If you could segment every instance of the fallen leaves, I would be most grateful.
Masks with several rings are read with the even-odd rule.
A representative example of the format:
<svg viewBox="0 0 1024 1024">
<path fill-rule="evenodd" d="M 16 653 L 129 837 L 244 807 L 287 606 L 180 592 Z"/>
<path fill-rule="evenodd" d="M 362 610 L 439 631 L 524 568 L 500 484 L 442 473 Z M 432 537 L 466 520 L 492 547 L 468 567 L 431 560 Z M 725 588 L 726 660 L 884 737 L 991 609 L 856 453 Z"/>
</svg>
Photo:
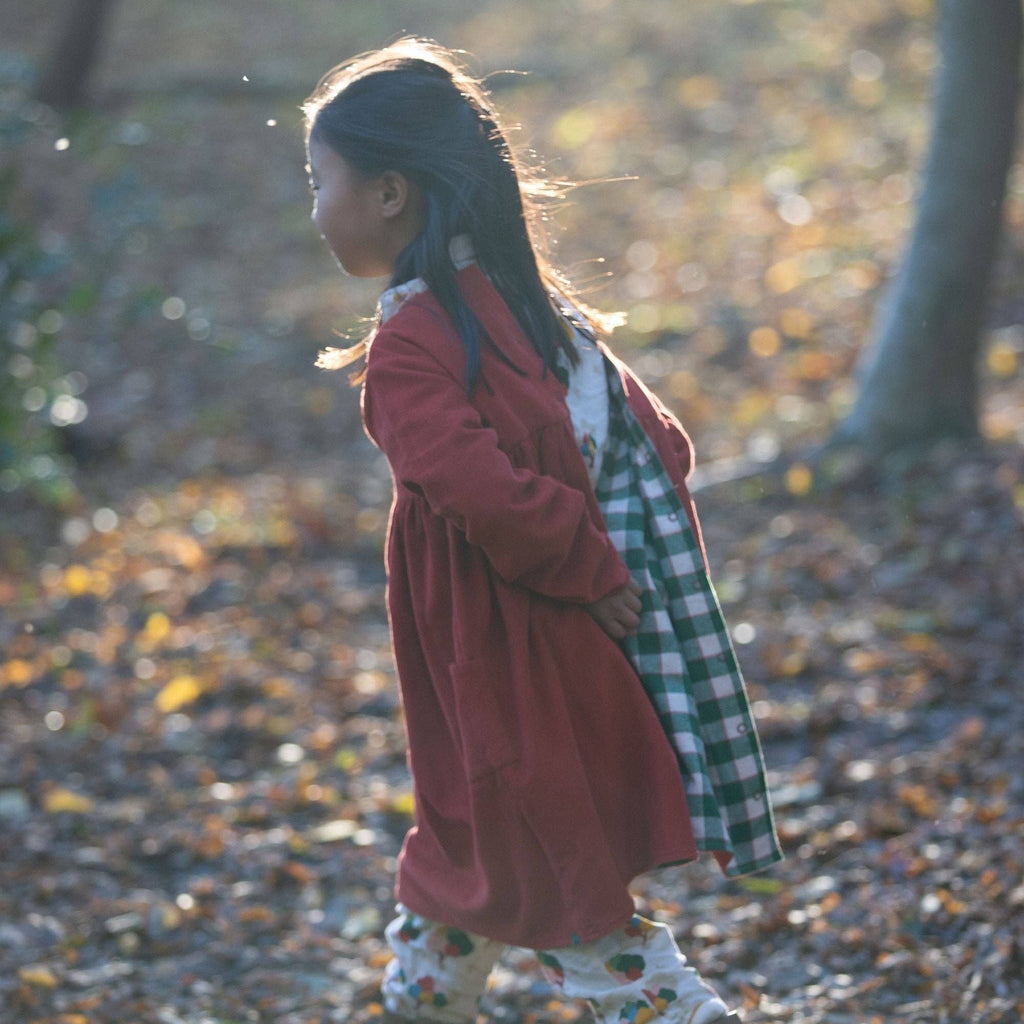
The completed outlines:
<svg viewBox="0 0 1024 1024">
<path fill-rule="evenodd" d="M 57 814 L 66 813 L 83 815 L 92 813 L 95 808 L 95 801 L 89 797 L 58 786 L 47 791 L 44 796 L 42 802 L 43 809 L 50 814 Z"/>
<path fill-rule="evenodd" d="M 10 976 L 31 1015 L 91 1014 L 90 1024 L 123 1016 L 126 1004 L 95 971 L 111 952 L 158 986 L 149 963 L 158 955 L 194 979 L 181 992 L 213 992 L 225 1015 L 234 1004 L 205 958 L 212 941 L 253 1004 L 324 1010 L 323 992 L 340 990 L 330 965 L 344 944 L 351 998 L 365 999 L 388 956 L 380 932 L 390 913 L 393 859 L 414 812 L 384 622 L 379 571 L 295 554 L 286 562 L 257 548 L 218 550 L 214 532 L 199 536 L 203 566 L 186 575 L 166 566 L 163 547 L 146 548 L 146 527 L 119 513 L 119 525 L 67 563 L 89 567 L 115 543 L 129 554 L 111 577 L 111 596 L 72 622 L 52 585 L 36 590 L 32 632 L 17 635 L 3 669 L 9 682 L 0 705 L 8 736 L 22 737 L 0 794 L 0 814 L 47 854 L 51 867 L 6 842 L 2 854 L 19 873 L 18 906 L 4 910 L 25 950 Z M 707 866 L 641 881 L 637 893 L 650 914 L 683 926 L 686 954 L 748 1008 L 747 1019 L 785 1018 L 799 1007 L 839 1020 L 863 1007 L 863 1021 L 957 998 L 991 1024 L 1014 993 L 1022 938 L 1016 924 L 1024 899 L 1018 866 L 1024 800 L 1015 766 L 1023 754 L 1002 666 L 1015 655 L 1012 631 L 980 645 L 934 610 L 956 594 L 981 592 L 991 561 L 981 555 L 962 562 L 954 581 L 931 558 L 908 556 L 908 528 L 874 495 L 826 493 L 739 506 L 710 494 L 702 509 L 730 620 L 742 632 L 742 653 L 770 766 L 779 830 L 790 858 L 772 874 L 726 883 Z M 973 544 L 996 543 L 1004 560 L 1020 541 L 1019 527 L 1004 518 L 1017 478 L 1005 466 L 973 475 L 966 506 L 989 519 L 975 529 Z M 922 492 L 910 506 L 939 550 L 960 527 L 963 485 L 942 501 Z M 545 1022 L 563 1017 L 566 1004 L 545 1010 L 545 994 L 500 981 L 490 997 Z M 281 946 L 299 973 L 283 987 L 243 961 L 245 949 Z M 51 892 L 63 893 L 66 934 L 32 941 L 29 921 Z M 969 704 L 955 687 L 985 671 L 994 682 Z M 1006 585 L 987 596 L 1010 622 L 1021 610 Z M 900 575 L 875 589 L 876 569 L 898 559 Z M 136 584 L 161 566 L 169 572 L 156 592 Z M 165 510 L 161 518 L 170 534 L 186 527 Z M 207 505 L 201 489 L 191 487 L 188 501 Z"/>
<path fill-rule="evenodd" d="M 171 679 L 157 694 L 154 701 L 157 708 L 165 714 L 169 714 L 195 702 L 203 692 L 204 686 L 197 677 L 190 675 L 179 675 Z"/>
<path fill-rule="evenodd" d="M 49 968 L 39 965 L 30 965 L 18 969 L 18 979 L 24 984 L 34 988 L 55 989 L 58 984 L 58 979 Z"/>
</svg>

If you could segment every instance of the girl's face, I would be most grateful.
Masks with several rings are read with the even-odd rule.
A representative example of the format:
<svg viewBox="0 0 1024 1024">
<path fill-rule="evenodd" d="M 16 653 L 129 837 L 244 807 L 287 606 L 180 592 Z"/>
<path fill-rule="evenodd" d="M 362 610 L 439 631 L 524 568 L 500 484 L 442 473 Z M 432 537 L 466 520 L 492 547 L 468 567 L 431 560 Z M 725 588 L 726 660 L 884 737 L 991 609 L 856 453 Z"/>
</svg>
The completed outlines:
<svg viewBox="0 0 1024 1024">
<path fill-rule="evenodd" d="M 375 177 L 361 173 L 331 148 L 314 136 L 309 139 L 310 182 L 315 196 L 312 217 L 318 229 L 346 273 L 356 277 L 374 277 L 391 275 L 398 255 L 418 232 L 420 224 L 417 198 L 405 177 L 389 172 Z"/>
</svg>

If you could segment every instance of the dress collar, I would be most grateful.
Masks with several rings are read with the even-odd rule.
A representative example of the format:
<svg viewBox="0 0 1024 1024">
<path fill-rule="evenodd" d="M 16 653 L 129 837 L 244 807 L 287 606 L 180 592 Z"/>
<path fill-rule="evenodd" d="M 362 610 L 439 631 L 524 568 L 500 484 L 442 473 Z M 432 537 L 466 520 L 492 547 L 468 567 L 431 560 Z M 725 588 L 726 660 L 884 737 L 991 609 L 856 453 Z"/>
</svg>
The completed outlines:
<svg viewBox="0 0 1024 1024">
<path fill-rule="evenodd" d="M 427 290 L 427 283 L 421 278 L 413 278 L 384 291 L 377 302 L 381 323 L 387 322 L 409 299 Z M 449 244 L 449 256 L 456 270 L 460 271 L 475 263 L 475 254 L 471 238 L 468 234 L 462 234 L 452 238 Z"/>
</svg>

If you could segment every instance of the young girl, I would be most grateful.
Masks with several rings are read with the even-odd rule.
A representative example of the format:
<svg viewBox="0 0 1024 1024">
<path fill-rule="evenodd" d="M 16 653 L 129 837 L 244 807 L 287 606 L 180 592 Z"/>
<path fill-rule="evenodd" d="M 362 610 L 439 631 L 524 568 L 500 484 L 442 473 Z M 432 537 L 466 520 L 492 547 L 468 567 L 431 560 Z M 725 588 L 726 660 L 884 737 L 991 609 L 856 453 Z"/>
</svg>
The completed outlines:
<svg viewBox="0 0 1024 1024">
<path fill-rule="evenodd" d="M 305 106 L 315 222 L 346 273 L 390 278 L 373 335 L 357 348 L 328 354 L 324 365 L 340 366 L 365 352 L 362 405 L 366 431 L 389 459 L 395 490 L 387 542 L 388 606 L 417 810 L 398 863 L 398 916 L 386 931 L 394 953 L 381 993 L 390 1020 L 472 1021 L 486 978 L 505 944 L 529 947 L 568 996 L 588 999 L 602 1022 L 701 1024 L 738 1019 L 687 963 L 667 928 L 636 916 L 627 885 L 640 873 L 712 850 L 728 875 L 757 870 L 779 859 L 758 740 L 725 626 L 706 573 L 699 528 L 686 486 L 692 455 L 689 439 L 673 417 L 598 339 L 599 318 L 579 305 L 545 260 L 537 231 L 534 184 L 522 174 L 484 91 L 447 52 L 434 44 L 405 40 L 337 67 L 324 78 Z"/>
</svg>

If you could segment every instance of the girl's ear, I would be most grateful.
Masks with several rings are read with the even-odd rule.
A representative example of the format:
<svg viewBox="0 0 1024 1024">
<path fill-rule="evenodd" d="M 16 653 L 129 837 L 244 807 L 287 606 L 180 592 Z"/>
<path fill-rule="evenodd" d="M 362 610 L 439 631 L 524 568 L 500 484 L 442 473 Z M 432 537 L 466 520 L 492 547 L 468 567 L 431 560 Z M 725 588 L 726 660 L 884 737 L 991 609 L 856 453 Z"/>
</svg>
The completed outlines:
<svg viewBox="0 0 1024 1024">
<path fill-rule="evenodd" d="M 410 202 L 412 187 L 408 179 L 398 171 L 385 171 L 379 178 L 378 192 L 381 212 L 386 219 L 390 219 L 400 216 L 406 209 Z"/>
</svg>

